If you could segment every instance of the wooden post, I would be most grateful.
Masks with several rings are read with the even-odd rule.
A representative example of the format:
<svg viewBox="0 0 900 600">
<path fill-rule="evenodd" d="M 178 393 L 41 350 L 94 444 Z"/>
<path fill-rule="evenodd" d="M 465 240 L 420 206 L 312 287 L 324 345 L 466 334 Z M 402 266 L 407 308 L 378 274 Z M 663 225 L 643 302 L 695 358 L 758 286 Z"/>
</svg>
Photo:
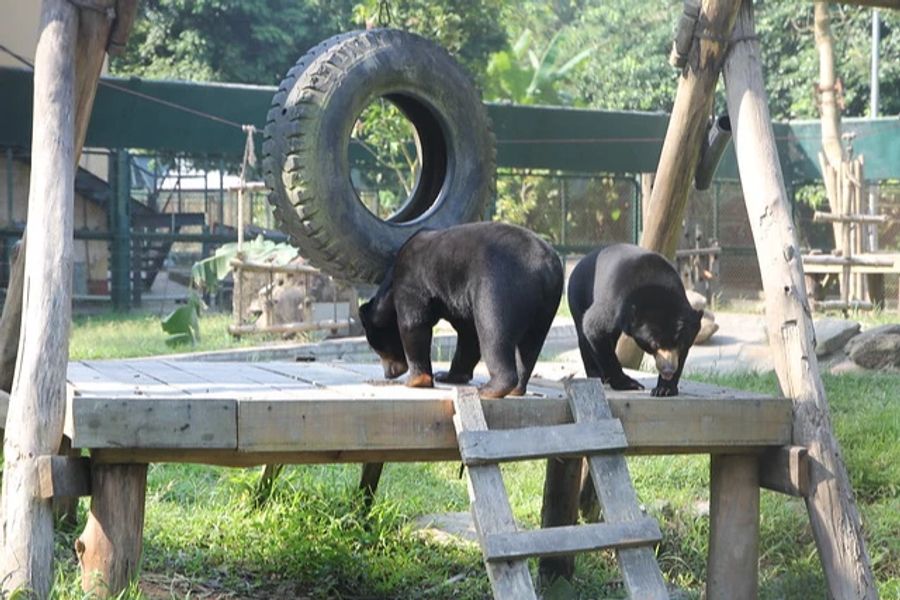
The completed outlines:
<svg viewBox="0 0 900 600">
<path fill-rule="evenodd" d="M 65 405 L 64 391 L 71 309 L 72 239 L 74 203 L 74 176 L 110 24 L 107 13 L 88 9 L 79 19 L 79 9 L 66 0 L 43 0 L 35 60 L 31 176 L 28 213 L 26 236 L 42 242 L 25 252 L 22 310 L 22 322 L 29 325 L 21 328 L 6 430 L 0 532 L 0 579 L 4 592 L 25 588 L 40 599 L 48 596 L 52 580 L 53 522 L 50 499 L 40 499 L 37 463 L 40 457 L 56 453 L 61 442 Z M 8 339 L 0 339 L 0 345 L 8 347 Z M 105 7 L 111 7 L 115 0 L 106 0 Z"/>
<path fill-rule="evenodd" d="M 648 209 L 644 216 L 644 228 L 641 238 L 641 246 L 661 253 L 674 260 L 677 242 L 681 232 L 683 215 L 693 182 L 696 168 L 707 132 L 707 123 L 712 110 L 716 86 L 739 5 L 739 0 L 703 0 L 694 41 L 687 63 L 682 73 L 653 185 Z M 638 368 L 644 355 L 633 341 L 623 336 L 617 346 L 617 356 L 624 367 Z"/>
<path fill-rule="evenodd" d="M 541 517 L 543 528 L 572 525 L 577 523 L 579 505 L 579 491 L 581 487 L 584 458 L 570 459 L 550 458 L 547 462 Z M 568 556 L 544 557 L 539 560 L 539 578 L 542 583 L 549 583 L 560 576 L 569 579 L 574 575 L 575 563 L 574 555 Z"/>
<path fill-rule="evenodd" d="M 25 267 L 24 244 L 20 243 L 16 248 L 11 266 L 11 273 L 7 291 L 7 295 L 0 318 L 0 390 L 10 392 L 12 388 L 18 345 L 21 320 L 23 283 Z"/>
<path fill-rule="evenodd" d="M 715 90 L 733 26 L 740 4 L 737 0 L 704 0 L 695 35 L 696 39 L 681 77 L 654 181 L 649 209 L 641 241 L 642 246 L 673 258 L 679 235 L 685 206 L 693 183 L 695 171 L 707 130 L 707 123 L 712 110 Z"/>
<path fill-rule="evenodd" d="M 758 458 L 753 455 L 712 455 L 710 465 L 710 525 L 706 596 L 707 600 L 755 600 L 758 596 L 759 516 L 759 481 Z"/>
<path fill-rule="evenodd" d="M 17 369 L 10 400 L 4 449 L 3 495 L 2 504 L 3 514 L 4 548 L 0 562 L 0 578 L 4 592 L 25 588 L 41 599 L 48 596 L 52 580 L 53 518 L 50 501 L 37 498 L 38 482 L 36 458 L 56 453 L 62 438 L 65 403 L 64 391 L 71 306 L 72 237 L 74 204 L 74 162 L 75 48 L 78 25 L 78 10 L 67 0 L 44 0 L 35 59 L 34 90 L 34 119 L 30 191 L 27 224 L 30 239 L 42 240 L 26 252 L 22 321 L 29 325 L 20 332 Z"/>
<path fill-rule="evenodd" d="M 91 470 L 91 488 L 92 492 L 91 509 L 85 529 L 74 545 L 82 568 L 82 586 L 85 591 L 102 598 L 114 597 L 126 588 L 137 571 L 141 556 L 147 469 L 147 464 L 93 464 Z"/>
<path fill-rule="evenodd" d="M 861 529 L 859 516 L 839 447 L 831 428 L 829 411 L 814 349 L 812 320 L 807 302 L 799 247 L 780 168 L 763 81 L 759 43 L 755 38 L 752 2 L 744 0 L 735 33 L 737 38 L 726 60 L 724 71 L 729 112 L 732 122 L 737 160 L 763 282 L 766 303 L 767 327 L 776 371 L 783 393 L 794 401 L 793 444 L 808 447 L 810 464 L 809 495 L 806 502 L 814 536 L 831 593 L 834 598 L 877 598 L 877 593 Z"/>
</svg>

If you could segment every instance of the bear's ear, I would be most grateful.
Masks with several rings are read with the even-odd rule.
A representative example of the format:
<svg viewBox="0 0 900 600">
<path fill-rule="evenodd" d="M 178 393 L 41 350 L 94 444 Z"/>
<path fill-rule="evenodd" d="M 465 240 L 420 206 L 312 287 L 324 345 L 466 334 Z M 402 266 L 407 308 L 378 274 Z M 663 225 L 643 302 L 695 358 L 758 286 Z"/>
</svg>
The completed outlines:
<svg viewBox="0 0 900 600">
<path fill-rule="evenodd" d="M 386 293 L 381 293 L 381 290 L 369 301 L 360 307 L 360 317 L 364 324 L 366 321 L 379 327 L 385 327 L 396 321 L 396 313 L 393 295 L 393 290 L 389 289 Z"/>
<path fill-rule="evenodd" d="M 627 332 L 633 331 L 637 325 L 637 308 L 634 302 L 626 301 L 621 308 L 618 320 L 618 325 L 621 330 Z"/>
</svg>

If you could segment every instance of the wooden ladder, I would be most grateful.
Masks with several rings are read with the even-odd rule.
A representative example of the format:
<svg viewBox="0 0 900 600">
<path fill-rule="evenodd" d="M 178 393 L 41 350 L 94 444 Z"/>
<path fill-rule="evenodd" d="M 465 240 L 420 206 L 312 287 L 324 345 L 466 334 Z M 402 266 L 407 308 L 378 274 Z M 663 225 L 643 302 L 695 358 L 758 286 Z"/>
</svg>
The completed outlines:
<svg viewBox="0 0 900 600">
<path fill-rule="evenodd" d="M 631 598 L 656 600 L 669 597 L 653 551 L 653 544 L 662 538 L 656 520 L 642 514 L 631 482 L 623 452 L 627 442 L 620 421 L 612 417 L 600 381 L 587 379 L 568 382 L 565 387 L 574 422 L 569 424 L 501 430 L 488 430 L 478 391 L 471 387 L 457 389 L 454 421 L 462 460 L 468 471 L 471 506 L 494 596 L 498 600 L 524 600 L 537 598 L 526 560 L 530 557 L 558 556 L 608 548 L 616 549 L 626 588 Z M 511 461 L 586 455 L 605 521 L 601 523 L 555 527 L 526 531 L 517 530 L 498 463 Z"/>
</svg>

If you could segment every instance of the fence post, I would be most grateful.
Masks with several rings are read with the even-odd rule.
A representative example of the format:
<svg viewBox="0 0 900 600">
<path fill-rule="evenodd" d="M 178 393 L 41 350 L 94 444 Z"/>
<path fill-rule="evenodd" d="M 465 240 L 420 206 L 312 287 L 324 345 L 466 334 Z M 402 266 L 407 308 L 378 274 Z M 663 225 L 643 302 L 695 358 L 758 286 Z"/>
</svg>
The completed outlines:
<svg viewBox="0 0 900 600">
<path fill-rule="evenodd" d="M 109 180 L 113 186 L 110 201 L 110 223 L 112 231 L 111 256 L 111 296 L 114 309 L 123 311 L 128 310 L 130 303 L 131 238 L 130 221 L 130 157 L 124 149 L 116 149 L 111 152 Z"/>
</svg>

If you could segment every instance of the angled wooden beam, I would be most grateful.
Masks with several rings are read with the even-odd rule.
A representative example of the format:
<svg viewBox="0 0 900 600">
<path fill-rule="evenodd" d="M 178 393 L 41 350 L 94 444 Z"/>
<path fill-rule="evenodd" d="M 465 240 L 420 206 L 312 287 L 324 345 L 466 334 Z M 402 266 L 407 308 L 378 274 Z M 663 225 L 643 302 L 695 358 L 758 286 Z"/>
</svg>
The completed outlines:
<svg viewBox="0 0 900 600">
<path fill-rule="evenodd" d="M 682 220 L 707 131 L 707 125 L 712 112 L 716 86 L 740 3 L 740 0 L 703 0 L 692 47 L 681 75 L 653 185 L 648 210 L 644 217 L 644 228 L 640 243 L 642 247 L 661 253 L 672 259 L 682 230 Z M 639 368 L 643 353 L 631 339 L 623 336 L 617 347 L 617 354 L 624 367 Z"/>
<path fill-rule="evenodd" d="M 752 1 L 744 0 L 735 31 L 736 40 L 725 63 L 726 94 L 744 196 L 756 248 L 765 296 L 767 328 L 776 372 L 782 391 L 794 402 L 793 443 L 808 448 L 810 461 L 809 490 L 806 502 L 814 536 L 832 597 L 876 599 L 877 591 L 861 528 L 860 519 L 840 449 L 831 427 L 829 409 L 815 354 L 813 326 L 806 293 L 799 246 L 777 154 L 762 72 L 760 44 L 755 35 Z"/>
</svg>

